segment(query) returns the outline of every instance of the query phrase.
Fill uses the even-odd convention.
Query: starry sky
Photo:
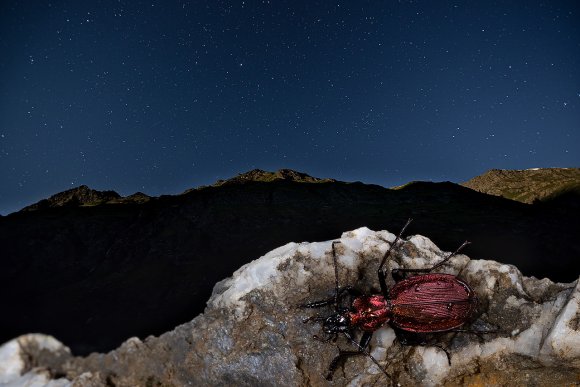
[[[462,182],[491,168],[580,167],[580,3],[576,1],[338,1],[334,0],[204,1],[35,1],[2,0],[0,10],[0,213],[4,215],[48,196],[82,184],[101,190],[113,189],[124,196],[139,191],[152,195],[173,194],[256,168],[268,170],[290,168],[316,176],[394,186],[413,180]]]

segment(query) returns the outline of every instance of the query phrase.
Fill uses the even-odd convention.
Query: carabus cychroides
[[[335,288],[334,297],[301,305],[303,307],[312,308],[333,305],[335,310],[331,316],[313,316],[303,321],[317,321],[322,323],[322,329],[326,336],[322,341],[334,340],[342,333],[357,350],[339,350],[339,354],[330,363],[326,379],[331,380],[334,372],[340,362],[351,356],[365,354],[390,378],[388,374],[367,349],[373,333],[386,323],[390,324],[402,344],[426,343],[416,338],[426,334],[440,332],[447,332],[455,330],[470,320],[477,307],[477,296],[469,285],[454,275],[431,272],[444,264],[469,243],[465,241],[457,250],[429,269],[396,269],[391,272],[396,284],[388,289],[385,271],[386,262],[411,220],[409,220],[384,255],[378,269],[378,277],[381,293],[377,294],[365,295],[350,286],[339,288],[336,247],[337,242],[332,242],[332,249],[335,277]],[[351,295],[351,301],[346,307],[342,301],[346,294]],[[360,342],[355,341],[354,336],[356,330],[362,330]],[[417,274],[408,278],[403,278],[408,274]],[[437,345],[445,351],[449,361],[449,354],[445,349]]]

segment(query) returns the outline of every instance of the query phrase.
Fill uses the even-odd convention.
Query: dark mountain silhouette
[[[112,192],[96,193],[86,187],[76,189],[83,195],[67,192],[51,197],[46,205],[40,205],[0,218],[0,293],[7,304],[0,322],[0,343],[25,332],[50,333],[70,346],[75,354],[110,350],[131,336],[158,335],[194,317],[202,311],[215,283],[225,278],[242,265],[287,242],[329,240],[340,236],[342,232],[364,226],[377,230],[398,231],[408,217],[415,218],[407,233],[426,235],[448,252],[465,240],[473,242],[465,251],[471,258],[492,259],[517,265],[525,274],[561,281],[574,281],[580,272],[579,211],[577,206],[564,207],[542,203],[531,205],[477,192],[453,183],[413,182],[397,189],[389,189],[379,186],[319,179],[284,169],[277,172],[252,171],[229,180],[174,196],[149,197],[141,193],[123,199]]]

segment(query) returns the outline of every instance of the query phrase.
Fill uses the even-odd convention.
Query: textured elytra
[[[445,331],[460,327],[472,318],[477,306],[477,298],[471,288],[465,283],[453,275],[445,274],[426,274],[409,278],[398,283],[389,291],[392,301],[391,313],[393,317],[390,323],[395,327],[414,332],[434,332]]]

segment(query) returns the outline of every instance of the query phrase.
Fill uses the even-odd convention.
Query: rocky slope
[[[536,201],[545,201],[554,200],[561,196],[574,196],[576,201],[580,200],[580,168],[535,168],[526,170],[505,170],[493,169],[462,184],[464,186],[480,192],[503,197],[521,202],[530,204]]]
[[[320,323],[303,323],[305,319],[318,311],[298,307],[302,303],[332,296],[335,278],[330,241],[315,243],[289,243],[242,267],[231,277],[217,284],[203,314],[163,335],[145,339],[131,338],[113,352],[73,358],[67,348],[44,336],[28,335],[12,341],[0,348],[4,371],[0,365],[0,381],[17,385],[34,382],[54,386],[96,386],[227,385],[248,386],[399,385],[446,386],[469,385],[568,385],[577,384],[580,367],[580,289],[577,281],[565,284],[525,277],[515,267],[492,261],[470,260],[465,254],[454,257],[438,271],[459,276],[474,289],[480,304],[468,327],[482,333],[478,335],[459,332],[432,335],[424,346],[403,346],[388,324],[375,332],[370,345],[370,352],[387,373],[388,377],[366,356],[352,357],[336,369],[332,383],[323,379],[338,348],[353,349],[343,336],[334,344],[313,340],[312,335],[322,335]],[[361,228],[343,234],[337,246],[340,286],[351,285],[367,293],[376,293],[378,289],[376,271],[380,260],[396,237],[390,233]],[[416,234],[398,246],[388,268],[429,268],[447,256],[427,238]],[[334,312],[330,306],[318,310],[324,317]]]
[[[32,331],[53,335],[67,344],[76,355],[113,349],[129,337],[163,333],[202,312],[214,285],[244,264],[289,241],[314,241],[334,238],[343,231],[365,225],[374,229],[394,229],[409,217],[416,218],[409,232],[428,235],[443,249],[453,249],[458,240],[471,240],[470,256],[477,259],[493,259],[517,265],[524,274],[565,282],[574,280],[580,271],[580,225],[578,208],[529,205],[479,193],[452,183],[414,183],[397,190],[359,183],[324,181],[307,182],[307,177],[289,177],[256,182],[250,178],[195,190],[182,195],[145,198],[144,202],[118,199],[97,205],[72,205],[25,211],[0,218],[0,293],[5,301],[3,317],[0,321],[0,342]],[[289,176],[288,171],[268,175]],[[255,173],[261,180],[265,174]]]

